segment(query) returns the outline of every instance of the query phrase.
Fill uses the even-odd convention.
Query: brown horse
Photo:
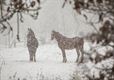
[[[52,31],[51,38],[51,40],[56,39],[56,40],[58,43],[58,47],[61,49],[63,58],[63,62],[66,63],[67,61],[65,50],[66,49],[70,50],[71,49],[76,49],[77,54],[78,56],[76,62],[77,62],[81,63],[83,60],[83,48],[84,42],[83,38],[77,37],[72,38],[68,38],[62,35],[58,32],[54,31]],[[79,60],[79,58],[81,55],[81,60]]]
[[[37,38],[36,38],[34,33],[32,29],[30,28],[28,28],[27,41],[27,45],[29,53],[30,61],[34,61],[35,63],[36,59],[36,55],[35,57],[36,54],[36,51],[38,47],[38,42]]]

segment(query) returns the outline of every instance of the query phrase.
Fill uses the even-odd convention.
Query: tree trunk
[[[19,34],[20,31],[19,26],[20,26],[19,23],[19,13],[17,11],[17,40],[20,41]]]
[[[3,2],[4,1],[0,0],[0,11],[1,19],[3,16]]]

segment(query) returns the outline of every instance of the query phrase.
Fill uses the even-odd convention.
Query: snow
[[[75,63],[75,62],[77,58],[76,50],[66,50],[67,59],[68,63],[62,63],[62,56],[61,51],[58,47],[57,43],[50,41],[50,35],[52,30],[54,30],[58,31],[64,35],[68,37],[82,36],[80,37],[82,37],[88,34],[95,32],[94,28],[91,25],[87,24],[91,21],[94,22],[98,22],[98,15],[90,13],[89,11],[82,11],[82,16],[77,13],[72,8],[72,6],[67,3],[64,8],[62,8],[63,0],[43,0],[44,2],[41,6],[41,10],[39,11],[39,15],[37,20],[33,20],[30,16],[23,14],[24,18],[24,23],[20,23],[20,37],[23,42],[24,40],[24,43],[17,43],[17,47],[15,48],[6,48],[5,44],[6,45],[8,45],[9,37],[7,36],[0,35],[0,64],[1,80],[50,80],[69,80],[75,72],[77,76],[82,77],[84,72],[85,73],[95,77],[99,77],[99,74],[100,70],[95,67],[102,68],[102,64],[106,64],[105,66],[111,67],[113,62],[114,62],[113,59],[109,59],[104,61],[102,61],[98,64],[95,64],[89,61],[88,63],[88,61],[82,64],[79,64]],[[26,38],[27,28],[31,27],[34,31],[37,38],[40,43],[40,45],[37,50],[36,55],[36,62],[29,62],[29,55],[27,47],[25,47],[26,43]],[[90,50],[94,48],[99,54],[104,55],[105,55],[106,51],[108,50],[112,50],[112,48],[108,46],[100,46],[95,43],[93,44],[87,41],[84,41],[84,52],[91,54],[93,54],[93,57],[95,57],[94,53]],[[16,37],[17,28],[16,25],[16,15],[14,15],[14,16],[10,21],[12,27],[13,25],[14,34],[12,38],[11,36],[11,44]],[[93,24],[95,25],[97,29],[102,25],[100,24]],[[83,15],[85,15],[88,17],[87,21],[86,21],[84,16]],[[4,65],[1,61],[5,61]],[[7,30],[6,33],[8,32]]]
[[[90,74],[92,74],[92,76],[96,77],[94,78],[99,78],[99,74],[102,69],[106,68],[110,69],[108,68],[112,68],[114,61],[114,60],[110,58],[110,59],[105,60],[95,65],[91,68],[89,69],[91,69]]]
[[[29,62],[29,56],[28,51],[26,47],[21,47],[13,48],[3,49],[0,51],[0,55],[3,56],[3,57],[5,61],[5,65],[3,65],[2,72],[2,80],[8,80],[8,78],[12,76],[16,73],[16,78],[24,78],[24,77],[26,78],[31,76],[33,80],[37,80],[36,77],[40,77],[42,76],[37,76],[37,74],[45,75],[43,76],[46,77],[50,79],[59,77],[60,78],[63,80],[69,80],[69,79],[73,73],[74,69],[75,71],[76,64],[75,62],[76,58],[76,54],[75,50],[69,51],[65,51],[67,52],[67,56],[68,62],[66,63],[62,63],[62,56],[61,52],[57,46],[58,45],[53,44],[49,45],[51,44],[45,44],[47,45],[43,45],[39,46],[38,51],[37,49],[36,60],[38,61],[34,62]]]
[[[99,47],[97,50],[97,52],[100,52],[98,53],[102,55],[105,56],[107,51],[113,51],[113,48],[110,46],[102,46],[104,47]]]
[[[1,80],[14,80],[12,79],[19,80],[17,79],[25,80],[23,79],[32,80],[70,80],[75,72],[76,76],[83,79],[84,74],[87,74],[92,77],[99,78],[99,75],[101,71],[100,69],[105,68],[110,68],[113,66],[114,60],[111,58],[104,60],[99,63],[95,64],[89,61],[82,63],[84,64],[79,64],[75,63],[76,59],[77,59],[77,55],[75,49],[71,50],[66,50],[67,60],[69,62],[65,63],[62,63],[62,56],[61,51],[58,47],[57,42],[56,44],[54,43],[44,44],[39,46],[36,53],[36,62],[29,62],[29,55],[27,47],[24,47],[22,43],[18,43],[18,46],[15,48],[1,48],[0,51],[0,55],[1,59],[0,64],[1,66],[2,61],[6,61],[5,62],[2,66],[1,72]],[[99,45],[92,44],[89,42],[85,41],[84,47],[84,51],[86,52],[90,52],[91,48],[91,46],[97,47]],[[112,48],[108,46],[103,47],[102,45],[100,48],[95,48],[100,52],[104,52],[104,54],[106,50],[111,50]],[[89,54],[93,54],[95,53],[91,53]]]
[[[109,69],[113,67],[114,59],[110,58],[108,59],[107,59],[98,63],[99,64],[95,64],[89,61],[85,63],[81,64],[80,65],[75,68],[77,68],[75,72],[76,74],[77,72],[77,75],[81,77],[81,80],[88,80],[86,75],[87,75],[92,78],[95,77],[93,78],[98,78],[101,76],[99,75],[102,70],[105,69]],[[106,73],[106,71],[103,72]]]

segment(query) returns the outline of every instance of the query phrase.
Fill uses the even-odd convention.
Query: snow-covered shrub
[[[76,73],[74,71],[74,74],[72,75],[70,80],[81,80],[80,76]]]
[[[106,60],[101,62],[95,65],[94,66],[90,71],[91,75],[92,73],[91,77],[90,74],[86,74],[86,76],[88,79],[89,80],[114,80],[114,62],[113,60],[111,64],[110,60],[111,61],[111,59],[109,60]],[[109,62],[110,62],[110,63],[109,64]]]
[[[81,63],[78,67],[78,71],[76,68],[76,71],[73,75],[71,80],[114,80],[114,59],[112,58],[108,59],[107,59],[100,62],[96,64],[89,62],[82,64]]]
[[[93,49],[92,54],[90,56],[90,60],[95,63],[97,63],[101,61],[101,60],[105,60],[106,59],[114,56],[114,49],[112,47],[108,46],[102,46],[100,47],[99,47],[95,49]]]
[[[9,76],[8,80],[62,80],[60,76],[54,77],[56,76],[49,77],[44,74],[41,72],[42,73],[38,73],[37,72],[36,77],[32,76],[31,74],[27,72],[23,74],[24,73],[15,72],[14,74]],[[21,75],[20,76],[20,74],[21,74]]]
[[[76,68],[76,71],[73,75],[72,80],[78,80],[78,77],[77,77],[78,75],[80,79],[79,80],[114,80],[114,48],[111,46],[110,45],[102,46],[102,44],[97,44],[93,46],[89,46],[91,47],[89,50],[87,55],[86,55],[88,59],[86,60],[89,60],[85,62],[81,64],[80,63],[77,67],[79,68]]]

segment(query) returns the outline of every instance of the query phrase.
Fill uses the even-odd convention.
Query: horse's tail
[[[83,52],[84,46],[84,39],[82,38],[80,39],[81,45],[80,45],[82,50]]]
[[[83,62],[84,56],[84,39],[82,38],[80,38],[80,42],[79,46],[81,53],[81,61],[79,62]]]

